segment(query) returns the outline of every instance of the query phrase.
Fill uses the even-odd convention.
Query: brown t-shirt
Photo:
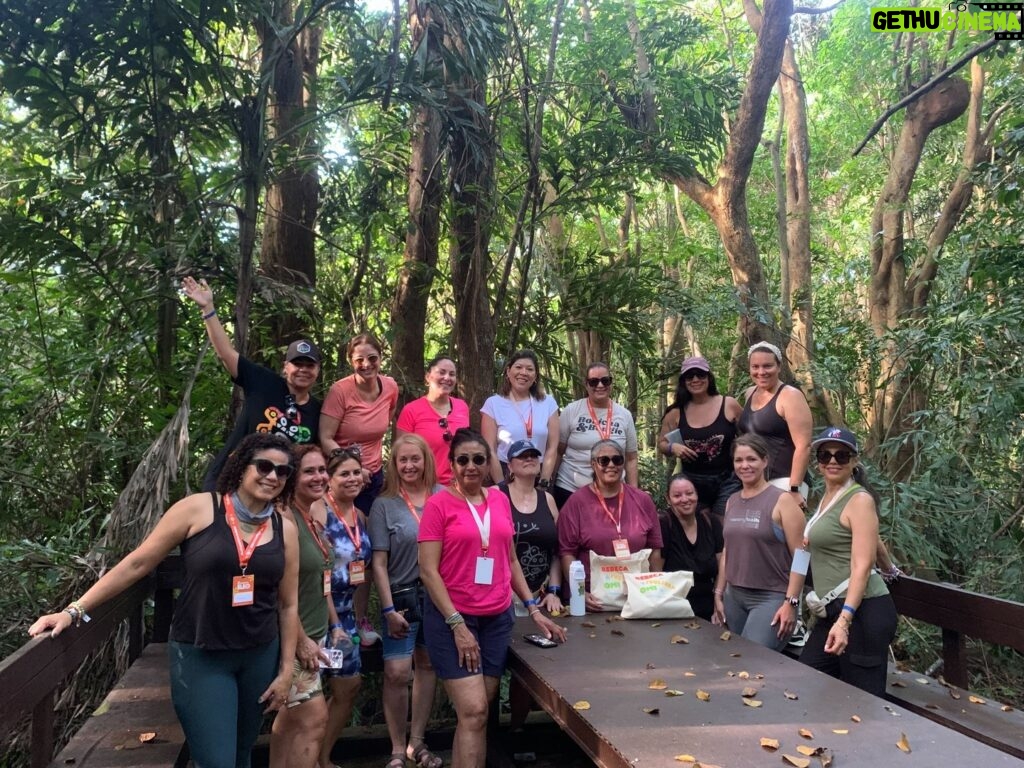
[[[769,484],[762,492],[746,500],[737,491],[728,500],[724,516],[724,536],[726,551],[726,579],[729,585],[745,588],[785,593],[788,587],[792,558],[781,527],[772,522],[772,512],[784,491]]]

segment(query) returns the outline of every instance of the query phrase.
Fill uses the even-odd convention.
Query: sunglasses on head
[[[449,426],[448,421],[446,417],[441,417],[438,421],[438,425],[443,431],[442,438],[446,443],[451,441],[453,436],[449,430]]]
[[[684,381],[689,380],[695,378],[702,379],[707,379],[709,375],[708,372],[700,370],[690,370],[684,373],[682,377]]]
[[[361,460],[361,449],[357,444],[343,448],[339,448],[332,450],[328,458],[332,460],[338,458],[346,459],[350,458],[362,461]]]
[[[622,466],[625,460],[623,456],[619,455],[615,455],[611,456],[600,456],[595,458],[594,460],[600,467],[606,467],[611,464],[617,467]]]
[[[610,376],[596,377],[588,378],[586,381],[587,385],[592,388],[596,388],[599,386],[609,387],[614,379]]]
[[[839,466],[846,466],[856,454],[851,451],[842,449],[832,452],[825,449],[817,449],[816,458],[818,463],[824,465],[828,464],[833,458]]]
[[[466,466],[471,462],[476,466],[483,466],[487,461],[487,457],[483,454],[474,454],[470,455],[466,454],[461,454],[454,458],[455,463],[460,466]]]
[[[276,464],[268,459],[259,458],[251,461],[250,465],[254,466],[259,476],[264,477],[269,476],[273,471],[278,479],[286,480],[292,474],[294,467],[290,464]]]

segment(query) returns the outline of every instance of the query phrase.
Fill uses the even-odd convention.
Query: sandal
[[[392,753],[388,761],[385,766],[385,768],[406,768],[406,755],[399,753]]]
[[[414,749],[410,758],[418,768],[442,768],[444,763],[443,758],[431,752],[425,742],[421,741]]]

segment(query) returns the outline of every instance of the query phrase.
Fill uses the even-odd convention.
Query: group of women
[[[207,284],[186,278],[182,289],[199,306],[214,348],[231,377],[246,390],[246,408],[222,457],[213,492],[190,496],[172,506],[143,543],[64,611],[41,617],[29,631],[58,634],[154,568],[174,548],[180,546],[186,572],[170,642],[172,695],[197,766],[246,767],[264,712],[278,709],[271,742],[271,766],[331,766],[331,747],[349,720],[360,681],[360,641],[373,631],[366,615],[370,580],[380,594],[384,661],[383,704],[392,746],[387,768],[442,766],[423,740],[439,677],[458,714],[452,765],[483,766],[487,713],[503,670],[513,621],[513,593],[544,635],[564,641],[565,632],[544,614],[562,608],[561,588],[574,559],[589,569],[589,555],[623,556],[648,548],[651,570],[691,570],[695,579],[689,598],[696,614],[766,646],[782,648],[794,627],[809,564],[827,605],[803,653],[804,661],[878,694],[884,691],[885,653],[895,629],[895,612],[883,581],[871,568],[885,553],[878,539],[877,499],[862,475],[855,435],[833,427],[811,441],[811,415],[800,391],[779,381],[782,353],[770,343],[755,344],[748,353],[752,380],[743,405],[718,392],[708,361],[698,356],[682,362],[676,397],[663,419],[658,449],[682,462],[684,472],[669,479],[665,516],[638,486],[637,431],[630,412],[612,400],[612,375],[606,363],[591,363],[584,378],[587,396],[560,409],[539,383],[537,357],[527,349],[510,356],[499,389],[481,408],[481,433],[472,432],[467,404],[454,395],[458,373],[451,357],[437,357],[426,365],[427,394],[402,408],[384,471],[383,437],[393,423],[399,394],[394,380],[380,373],[382,345],[367,333],[352,339],[347,350],[353,373],[332,385],[321,409],[310,393],[320,368],[320,351],[306,339],[289,345],[282,377],[237,355],[220,325]],[[826,488],[816,514],[805,522],[806,472],[812,448]],[[587,610],[605,608],[587,589]]]

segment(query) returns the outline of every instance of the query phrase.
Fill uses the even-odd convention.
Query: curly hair
[[[288,455],[288,462],[294,469],[293,444],[286,438],[280,435],[268,433],[254,433],[245,437],[228,457],[216,483],[216,489],[219,493],[228,494],[235,492],[240,487],[243,475],[258,452],[269,450],[278,450]],[[286,480],[278,498],[290,498],[295,484],[295,472],[293,471]]]

